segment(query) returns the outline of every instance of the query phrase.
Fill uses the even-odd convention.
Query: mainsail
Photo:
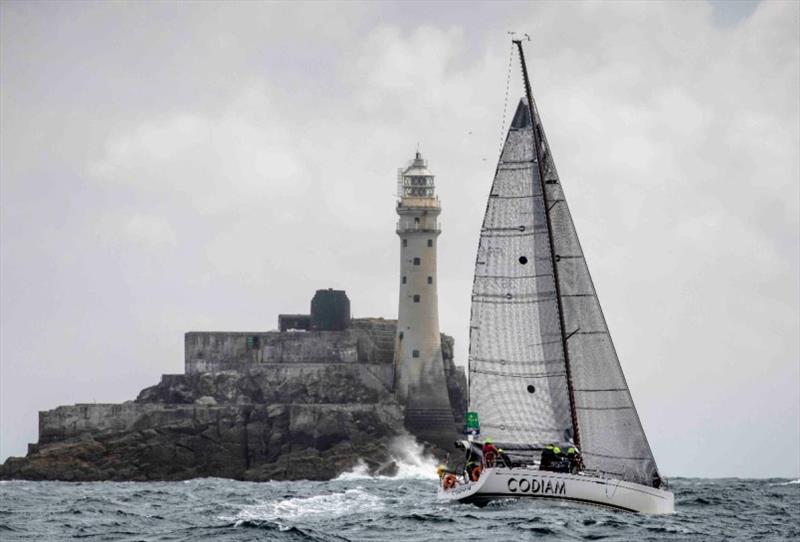
[[[483,431],[508,447],[537,449],[551,442],[573,441],[581,449],[586,467],[634,482],[649,484],[659,479],[655,462],[632,400],[589,273],[531,91],[521,45],[517,41],[527,94],[519,103],[501,153],[487,205],[478,248],[472,296],[470,339],[470,409],[479,412]]]

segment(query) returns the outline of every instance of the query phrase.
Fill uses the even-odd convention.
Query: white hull
[[[532,468],[513,468],[497,467],[484,470],[477,481],[458,485],[446,491],[440,486],[438,495],[440,499],[479,504],[483,504],[499,498],[532,498],[567,501],[614,508],[628,511],[653,514],[667,514],[674,513],[674,497],[671,492],[622,480],[600,478],[582,474],[573,474],[544,471]]]

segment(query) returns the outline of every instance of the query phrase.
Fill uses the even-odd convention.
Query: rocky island
[[[9,458],[0,468],[0,479],[60,480],[77,481],[104,480],[179,480],[200,477],[220,477],[244,480],[327,480],[364,463],[372,473],[391,473],[394,468],[392,441],[409,430],[435,451],[453,438],[466,407],[466,381],[463,370],[453,364],[453,338],[441,334],[442,369],[448,386],[442,392],[452,408],[452,431],[432,433],[417,423],[409,424],[405,405],[395,394],[397,321],[377,318],[350,319],[348,299],[343,291],[319,290],[312,301],[311,315],[280,315],[278,332],[190,332],[185,335],[185,374],[163,375],[159,383],[141,391],[136,399],[119,404],[77,404],[39,412],[39,443],[30,444],[26,458]]]
[[[442,209],[427,162],[418,151],[398,177],[397,232],[400,242],[400,263],[398,320],[351,319],[350,302],[344,290],[318,290],[311,301],[310,314],[279,314],[276,332],[186,332],[184,374],[163,376],[159,384],[141,391],[135,400],[119,404],[77,404],[39,412],[39,439],[24,458],[9,458],[0,468],[0,479],[63,480],[177,480],[209,476],[248,480],[330,479],[351,468],[364,465],[373,473],[389,473],[394,468],[392,444],[399,435],[412,434],[438,455],[457,437],[466,408],[467,383],[464,371],[453,362],[453,339],[440,332],[438,314],[437,244],[441,229],[438,217]]]

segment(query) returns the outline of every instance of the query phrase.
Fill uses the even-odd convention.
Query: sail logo
[[[542,480],[535,478],[520,478],[518,479],[513,477],[508,479],[507,489],[512,493],[530,493],[541,494],[566,495],[565,483],[562,481]]]

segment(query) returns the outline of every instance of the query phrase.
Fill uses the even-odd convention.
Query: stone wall
[[[238,332],[189,332],[185,334],[185,374],[255,368],[263,364],[276,363],[307,363],[311,362],[338,363],[393,363],[395,321],[378,319],[353,319],[349,329],[342,331]]]

